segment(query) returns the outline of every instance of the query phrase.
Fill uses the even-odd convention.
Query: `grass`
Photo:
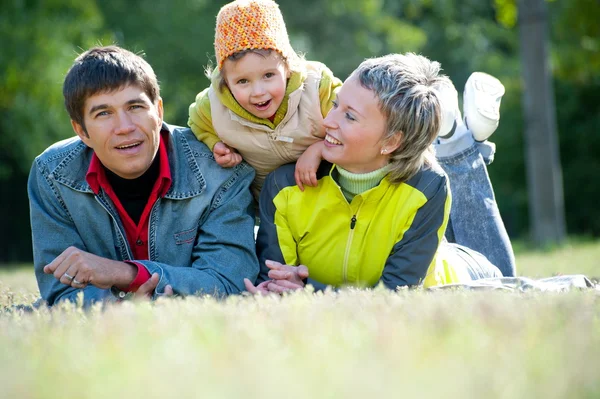
[[[260,298],[238,296],[219,301],[209,298],[166,299],[153,303],[128,303],[85,311],[70,304],[50,310],[44,309],[31,313],[0,311],[0,390],[3,397],[61,398],[65,397],[102,398],[116,396],[155,398],[163,397],[358,398],[393,397],[536,398],[592,398],[600,396],[600,380],[596,377],[600,364],[600,298],[594,290],[554,294],[534,292],[525,293],[403,290],[393,294],[384,290],[361,291],[347,290],[337,293],[296,293],[288,296]],[[600,249],[600,241],[575,244],[545,252],[518,252],[520,275],[547,276],[557,273],[599,275],[595,270]],[[30,303],[37,294],[31,268],[0,272],[0,305]]]
[[[600,277],[600,241],[594,241],[586,239],[573,240],[560,247],[547,250],[528,251],[521,248],[517,249],[517,258],[518,274],[533,277],[547,277],[556,274],[583,274],[596,280]]]

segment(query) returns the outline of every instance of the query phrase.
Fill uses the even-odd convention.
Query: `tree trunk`
[[[526,158],[529,200],[530,226],[533,241],[537,246],[562,242],[565,237],[565,223],[562,174],[559,155],[554,96],[548,54],[548,33],[547,12],[544,0],[519,0],[519,23],[521,64],[524,83],[523,97],[526,135]]]

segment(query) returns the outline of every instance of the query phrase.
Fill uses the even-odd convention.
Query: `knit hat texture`
[[[289,59],[293,54],[283,17],[280,11],[278,4],[271,0],[237,0],[223,6],[217,16],[215,39],[215,54],[219,69],[221,69],[224,61],[233,54],[247,49],[268,49],[278,51],[285,59]]]

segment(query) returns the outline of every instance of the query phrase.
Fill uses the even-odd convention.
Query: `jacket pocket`
[[[183,245],[192,243],[195,241],[197,233],[197,229],[193,228],[195,229],[186,230],[179,232],[175,233],[174,236],[176,245]]]

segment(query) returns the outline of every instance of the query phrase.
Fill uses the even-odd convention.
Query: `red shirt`
[[[168,136],[161,134],[159,148],[157,154],[159,158],[159,173],[145,207],[137,225],[136,225],[124,208],[121,202],[113,190],[108,180],[103,166],[96,154],[94,153],[86,176],[86,180],[95,194],[98,194],[101,187],[113,202],[118,212],[121,221],[125,230],[126,237],[133,254],[133,259],[144,260],[148,260],[148,237],[149,217],[153,206],[158,198],[163,198],[171,185],[171,176],[166,147]],[[150,278],[150,273],[143,265],[137,262],[126,262],[138,267],[138,272],[134,280],[125,291],[135,292],[140,286]]]

